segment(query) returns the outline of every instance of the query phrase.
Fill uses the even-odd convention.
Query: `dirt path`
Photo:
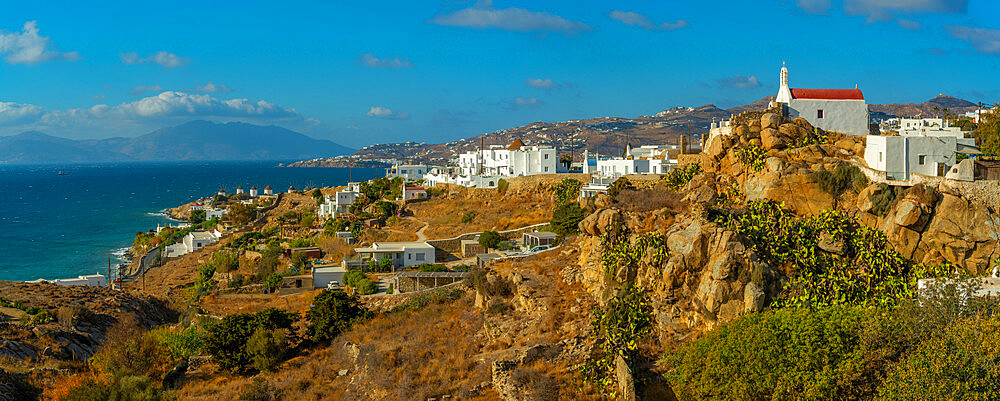
[[[429,226],[429,223],[419,220],[415,219],[417,218],[410,217],[409,219],[416,221],[423,224],[423,227],[422,227],[415,233],[417,237],[417,242],[422,242],[427,240],[426,236],[424,232]]]

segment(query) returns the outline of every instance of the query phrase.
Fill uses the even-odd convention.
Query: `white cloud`
[[[901,27],[905,29],[915,31],[920,30],[922,26],[921,23],[915,21],[903,19],[898,19],[897,24]]]
[[[526,97],[517,97],[507,104],[506,108],[510,110],[515,110],[533,108],[538,107],[544,104],[544,102],[534,97],[524,98]]]
[[[568,20],[560,16],[544,12],[538,12],[516,7],[506,8],[494,8],[491,0],[481,0],[471,7],[433,17],[429,22],[440,25],[479,28],[483,29],[490,28],[521,32],[561,32],[568,35],[591,30],[594,28],[582,22]]]
[[[647,16],[640,13],[629,11],[622,11],[614,10],[609,13],[608,17],[627,25],[637,27],[648,30],[672,30],[689,27],[690,23],[684,20],[679,19],[674,22],[663,22],[657,25]]]
[[[847,14],[868,16],[869,21],[886,20],[892,20],[895,13],[966,13],[968,5],[968,0],[844,0],[844,9]]]
[[[11,64],[32,64],[46,61],[63,60],[76,60],[80,59],[78,52],[60,52],[50,45],[49,37],[38,35],[37,21],[29,21],[24,24],[21,32],[10,32],[0,31],[0,55],[4,55],[4,59]]]
[[[996,29],[981,28],[977,28],[962,26],[946,26],[945,28],[950,32],[953,38],[959,39],[968,42],[976,50],[982,53],[1000,55],[1000,30]]]
[[[398,56],[390,58],[388,57],[384,58],[380,58],[370,53],[364,53],[359,56],[359,63],[370,68],[414,68],[412,62],[407,58]]]
[[[369,117],[373,118],[398,120],[407,119],[411,116],[408,112],[395,112],[389,108],[385,107],[377,106],[372,106],[366,114]]]
[[[758,78],[752,75],[748,76],[738,74],[731,77],[723,78],[717,80],[718,85],[724,88],[747,89],[756,88],[761,86]]]
[[[38,119],[42,114],[43,110],[40,106],[28,104],[21,104],[10,102],[0,102],[0,125],[15,125],[29,123]]]
[[[182,66],[190,62],[190,59],[178,56],[178,55],[164,51],[160,51],[145,58],[140,58],[139,54],[135,52],[127,52],[119,54],[121,61],[126,64],[154,63],[166,68],[173,68]]]
[[[558,88],[563,86],[558,83],[554,82],[552,79],[548,78],[543,79],[539,78],[529,78],[524,82],[528,86],[537,89],[545,90]]]
[[[135,95],[142,94],[146,92],[158,92],[164,89],[159,85],[139,85],[131,88],[131,93]]]
[[[808,13],[817,14],[827,14],[829,9],[831,8],[831,0],[796,0],[795,4],[804,11]]]
[[[197,86],[193,91],[204,93],[228,93],[234,90],[223,84],[215,84],[210,81],[203,85]]]

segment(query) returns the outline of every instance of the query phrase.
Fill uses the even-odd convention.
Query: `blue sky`
[[[32,129],[69,138],[133,136],[194,119],[275,124],[354,147],[383,142],[414,141],[441,142],[538,121],[558,121],[588,117],[649,115],[672,106],[739,106],[776,92],[778,68],[787,61],[792,87],[861,87],[869,103],[921,102],[941,93],[992,103],[1000,99],[1000,4],[990,0],[839,0],[670,2],[492,1],[330,3],[326,2],[203,1],[11,2],[0,15],[0,136]]]

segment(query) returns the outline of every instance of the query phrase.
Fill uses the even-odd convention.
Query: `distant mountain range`
[[[262,126],[240,122],[220,123],[199,120],[172,127],[164,128],[133,138],[113,138],[98,140],[74,140],[47,135],[36,131],[30,131],[11,136],[0,137],[0,164],[33,164],[125,161],[222,160],[267,160],[304,159],[348,154],[354,150],[330,141],[314,139],[300,133],[277,126]]]

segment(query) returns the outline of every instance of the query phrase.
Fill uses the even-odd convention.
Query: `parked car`
[[[537,246],[532,248],[527,252],[530,253],[535,253],[539,252],[543,250],[549,249],[551,247],[548,245],[540,245],[542,246]]]

